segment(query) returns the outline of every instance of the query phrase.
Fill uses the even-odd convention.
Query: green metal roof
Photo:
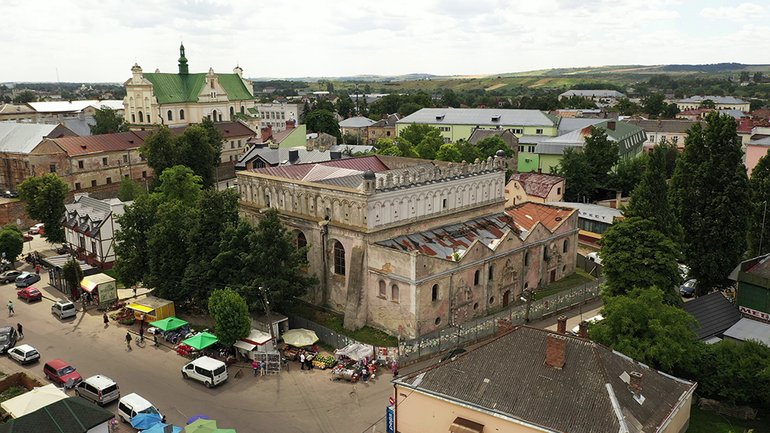
[[[186,74],[187,75],[163,73],[146,73],[142,76],[152,83],[154,93],[159,103],[163,104],[187,102],[197,102],[198,97],[206,82],[206,74],[202,73]],[[217,79],[227,94],[229,100],[250,100],[254,98],[248,91],[240,77],[236,74],[218,74]]]

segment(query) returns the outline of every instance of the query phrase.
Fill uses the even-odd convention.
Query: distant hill
[[[414,81],[431,79],[439,76],[423,73],[411,73],[409,74],[391,76],[375,75],[360,75],[352,76],[330,77],[299,77],[281,78],[269,77],[249,78],[249,80],[263,82],[276,80],[293,81],[315,83],[319,81],[346,82],[380,82],[403,81]]]

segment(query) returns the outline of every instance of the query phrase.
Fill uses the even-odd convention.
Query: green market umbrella
[[[158,328],[163,331],[170,331],[179,328],[189,323],[181,319],[172,316],[164,319],[151,322],[148,325]]]
[[[214,335],[207,332],[201,332],[181,342],[184,344],[192,347],[197,350],[201,350],[214,344],[218,341],[218,338]]]
[[[218,430],[217,425],[215,420],[199,419],[188,425],[184,428],[184,433],[214,433]]]
[[[235,429],[218,429],[213,433],[237,433]]]
[[[282,336],[283,339],[286,344],[297,347],[302,347],[309,346],[313,344],[319,340],[319,339],[314,331],[300,328],[301,329],[291,329],[285,332]]]

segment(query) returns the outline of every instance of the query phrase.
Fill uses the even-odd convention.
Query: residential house
[[[342,120],[339,124],[340,129],[343,136],[347,135],[354,137],[360,142],[365,143],[368,135],[367,128],[376,122],[364,116],[355,116]]]
[[[138,152],[149,132],[143,131],[131,131],[127,132],[80,137],[49,138],[44,140],[29,153],[32,175],[38,175],[50,172],[55,173],[66,182],[71,190],[77,191],[121,182],[124,177],[145,183],[153,174],[145,159]]]
[[[524,289],[537,287],[573,273],[575,268],[577,233],[577,214],[569,209],[532,203],[506,210],[503,192],[505,176],[502,157],[477,163],[453,164],[437,161],[374,155],[318,163],[259,168],[237,172],[242,217],[256,223],[266,208],[275,208],[300,246],[309,246],[307,271],[318,278],[319,284],[308,292],[308,300],[343,314],[345,326],[352,329],[370,325],[404,337],[413,337],[443,328],[452,323],[459,323],[500,309],[517,298]]]
[[[214,127],[219,131],[223,138],[220,160],[220,164],[233,164],[237,162],[240,156],[244,154],[248,146],[248,143],[252,142],[258,134],[253,130],[244,122],[240,120],[235,121],[219,122],[214,123]],[[173,135],[178,135],[183,133],[187,126],[177,126],[170,128]]]
[[[563,200],[564,185],[565,179],[561,176],[539,173],[514,173],[505,188],[506,206],[511,206],[527,202],[545,203],[548,202],[558,202]]]
[[[396,124],[400,118],[398,114],[389,114],[385,119],[381,119],[367,127],[367,133],[365,141],[366,143],[371,145],[375,144],[378,139],[394,139],[396,136]]]
[[[111,269],[117,257],[115,251],[115,233],[121,228],[117,217],[124,214],[125,203],[116,198],[101,200],[90,197],[87,193],[75,194],[74,203],[65,205],[66,209],[62,224],[65,230],[66,243],[77,253],[79,259],[83,260],[91,266],[103,269]]]
[[[33,120],[37,117],[37,113],[33,108],[26,104],[13,104],[8,103],[0,105],[0,121],[24,121]]]
[[[664,120],[628,119],[623,122],[637,126],[643,129],[647,136],[647,140],[644,144],[644,152],[649,152],[657,144],[664,140],[668,142],[676,145],[678,150],[683,151],[685,140],[688,134],[689,129],[698,122],[686,120]]]
[[[0,174],[0,188],[11,190],[15,190],[19,183],[34,174],[33,169],[30,165],[30,154],[34,148],[46,139],[73,136],[77,136],[74,132],[62,125],[53,125],[7,122],[0,122],[0,155],[1,161]]]
[[[306,135],[306,145],[307,149],[327,150],[334,146],[337,146],[337,139],[335,136],[325,133],[310,133]],[[363,148],[361,147],[373,148],[370,146],[365,146],[355,145],[356,148]]]
[[[725,332],[739,321],[742,317],[738,308],[729,300],[725,296],[721,291],[716,291],[684,303],[683,309],[695,318],[697,322],[695,329],[696,334],[701,341],[711,344],[721,341]]]
[[[626,95],[620,92],[613,90],[600,89],[592,90],[575,89],[564,92],[559,95],[559,100],[568,99],[575,96],[594,102],[599,106],[606,106],[615,105],[619,99],[626,98]]]
[[[46,406],[35,411],[0,425],[0,433],[39,433],[43,432],[60,433],[107,433],[110,429],[109,422],[115,418],[115,414],[80,397],[69,397]]]
[[[27,104],[36,111],[36,120],[40,121],[46,119],[60,121],[70,118],[75,118],[79,116],[92,117],[95,115],[97,109],[108,108],[116,111],[117,114],[122,116],[124,112],[123,101],[117,100],[75,100],[71,101],[59,101],[37,102],[31,102]]]
[[[288,121],[284,130],[276,132],[269,126],[261,128],[259,136],[256,141],[260,143],[275,147],[282,147],[286,148],[303,147],[307,146],[307,132],[306,125],[302,124],[297,126],[295,121]]]
[[[507,169],[515,172],[518,168],[519,139],[518,139],[511,129],[489,129],[476,128],[472,132],[468,139],[468,142],[473,145],[477,145],[480,141],[490,137],[499,137],[504,143],[511,153],[511,157],[506,158],[506,165]]]
[[[750,111],[750,102],[731,96],[696,95],[691,97],[675,101],[676,104],[680,111],[699,109],[704,101],[711,100],[714,104],[714,108],[718,110],[738,110],[742,112],[746,112]]]
[[[274,132],[280,132],[292,127],[296,127],[299,121],[303,108],[303,104],[291,103],[256,103],[251,112],[259,117],[259,124],[260,128],[271,127]],[[293,121],[293,126],[288,124],[289,121]]]
[[[519,433],[551,432],[590,433],[629,432],[683,433],[688,430],[693,394],[698,384],[660,372],[615,351],[587,339],[565,335],[564,324],[557,332],[522,326],[449,360],[394,379],[394,423],[400,433],[471,433],[494,432]]]
[[[531,135],[553,137],[557,135],[558,118],[538,110],[498,109],[443,108],[424,108],[397,121],[396,126],[397,137],[406,128],[413,123],[433,126],[439,129],[445,142],[455,142],[461,139],[468,139],[474,129],[509,129],[518,137],[525,135]]]
[[[131,69],[132,77],[124,83],[126,94],[123,103],[125,107],[125,117],[134,129],[143,129],[152,125],[178,126],[201,122],[206,117],[216,122],[233,121],[242,117],[251,117],[252,113],[246,111],[258,101],[254,98],[252,82],[243,78],[243,70],[237,65],[231,74],[215,73],[211,67],[207,73],[190,73],[183,44],[181,47],[177,73],[145,73],[139,65],[135,64]]]
[[[768,150],[770,149],[770,127],[753,127],[749,138],[744,143],[744,163],[750,177],[753,170],[761,158],[768,154]]]

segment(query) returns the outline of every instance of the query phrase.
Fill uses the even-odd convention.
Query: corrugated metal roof
[[[678,103],[695,103],[699,104],[706,100],[710,100],[717,104],[744,104],[748,103],[748,102],[738,98],[730,96],[721,96],[707,95],[703,96],[698,95],[679,100]]]
[[[756,320],[745,318],[741,318],[738,322],[724,332],[724,336],[741,341],[755,341],[770,347],[770,325]]]
[[[0,151],[4,152],[21,153],[29,153],[49,135],[56,129],[58,125],[39,124],[8,122],[0,122]]]
[[[348,118],[339,122],[339,128],[364,128],[370,126],[376,122],[366,117],[360,116]]]
[[[626,419],[633,432],[654,432],[682,405],[690,401],[680,397],[696,388],[694,383],[668,376],[591,341],[528,327],[518,327],[511,332],[460,355],[452,360],[428,367],[395,380],[396,384],[446,399],[457,404],[470,404],[506,418],[531,423],[555,431],[575,433],[597,433],[618,432],[620,428],[619,415],[613,407],[613,400],[619,407],[622,419]],[[565,339],[565,362],[562,369],[551,368],[545,362],[548,338]],[[634,371],[642,373],[642,387],[643,405],[638,402],[628,384],[629,373]],[[400,404],[409,405],[408,399]]]
[[[737,307],[731,303],[721,292],[717,291],[704,296],[699,297],[688,302],[684,303],[684,310],[695,318],[698,324],[695,330],[701,340],[705,340],[715,336],[719,336],[726,330],[732,326],[742,318],[741,314]]]
[[[569,202],[549,202],[549,204],[576,209],[579,211],[579,218],[587,219],[605,223],[612,224],[614,220],[614,218],[623,216],[623,212],[618,209],[589,203]]]
[[[130,149],[136,149],[142,146],[144,140],[139,134],[131,131],[118,133],[97,135],[82,137],[68,137],[51,139],[70,156],[83,155],[103,152],[122,151]]]
[[[98,108],[107,107],[116,110],[124,110],[123,101],[119,100],[77,100],[73,101],[59,101],[37,102],[31,102],[27,104],[40,113],[54,113],[79,112],[88,107],[93,107]]]
[[[447,124],[484,125],[488,126],[497,125],[502,127],[521,126],[540,126],[551,127],[557,124],[542,111],[536,110],[506,109],[438,108],[424,108],[399,120],[397,124],[409,124],[413,123],[424,124]]]
[[[576,89],[567,91],[559,95],[559,97],[581,96],[582,97],[592,97],[605,98],[609,97],[614,98],[622,98],[627,96],[622,93],[615,90],[605,90],[601,89],[591,90],[584,90]]]

